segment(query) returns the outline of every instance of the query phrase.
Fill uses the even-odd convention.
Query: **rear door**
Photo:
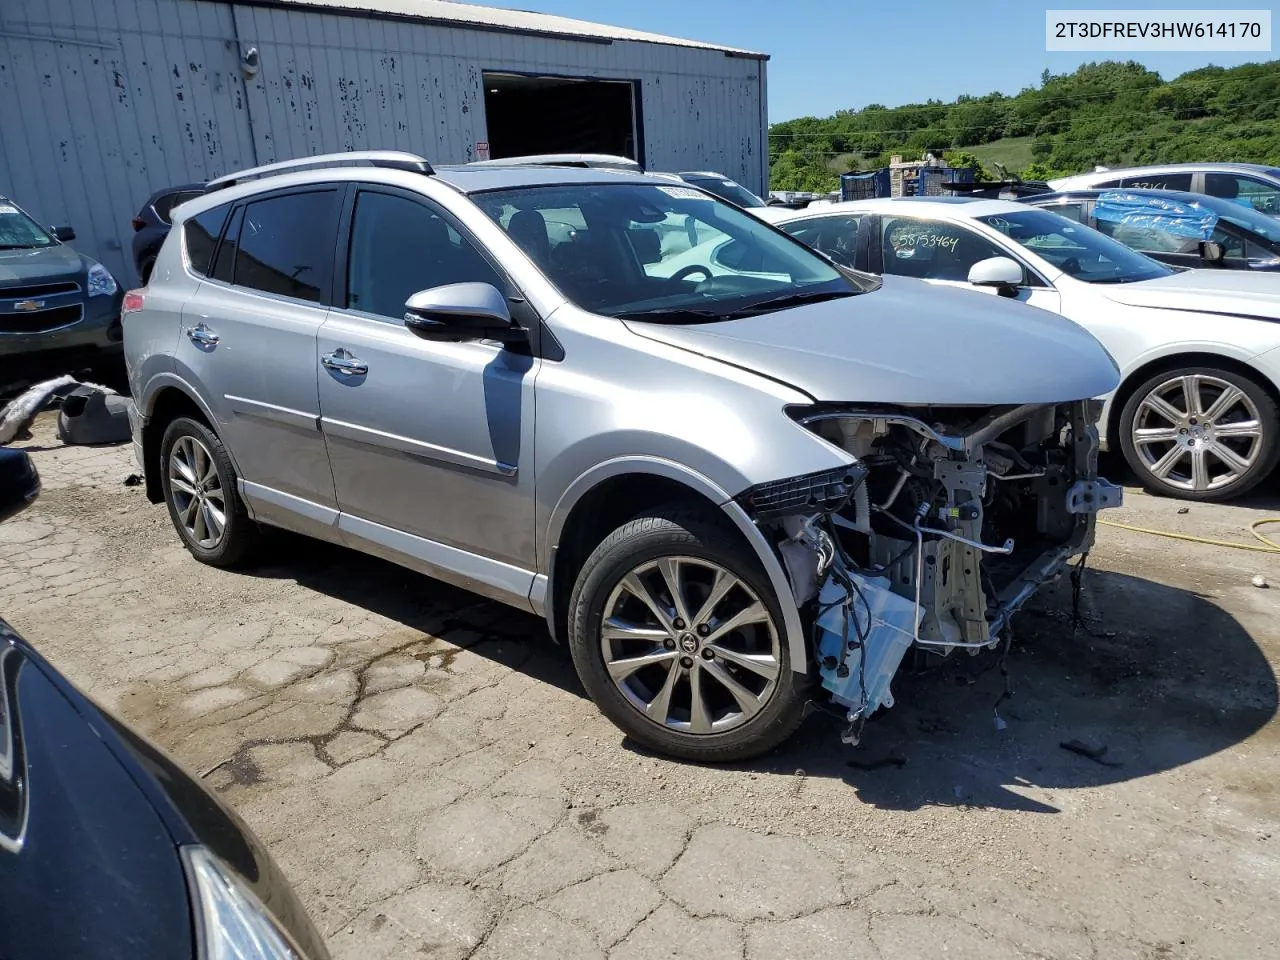
[[[487,282],[514,296],[506,277],[443,210],[418,194],[378,185],[363,185],[353,197],[335,291],[335,303],[310,359],[319,374],[319,399],[345,539],[358,546],[487,595],[510,601],[527,598],[535,568],[533,500],[534,380],[539,360],[491,341],[443,343],[422,340],[403,325],[405,300],[418,291],[452,283]]]
[[[177,353],[178,364],[192,371],[218,420],[219,429],[240,470],[246,498],[257,518],[307,532],[317,532],[336,523],[336,496],[319,421],[315,341],[327,313],[338,221],[345,185],[320,185],[258,195],[235,206],[216,255],[211,276],[183,310],[183,330]]]

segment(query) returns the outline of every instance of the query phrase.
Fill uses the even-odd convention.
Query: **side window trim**
[[[234,256],[234,253],[227,253],[231,249],[227,242],[234,229],[238,246],[238,237],[243,218],[244,202],[237,202],[232,205],[213,255],[209,276],[205,280],[230,288],[231,284],[230,279],[220,276],[223,256]],[[234,267],[234,262],[227,269],[229,273]]]

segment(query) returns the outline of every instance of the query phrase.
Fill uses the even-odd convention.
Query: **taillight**
[[[131,222],[135,232],[140,231],[146,227],[146,221],[138,217],[134,217]]]
[[[122,306],[122,315],[126,315],[132,313],[142,310],[144,306],[144,292],[139,288],[138,290],[131,290],[125,293]]]

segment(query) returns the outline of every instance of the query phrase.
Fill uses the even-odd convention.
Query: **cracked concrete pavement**
[[[1053,587],[1021,618],[1008,663],[1012,696],[993,709],[1006,683],[990,658],[961,658],[895,681],[899,707],[868,725],[861,748],[842,747],[837,721],[817,713],[782,751],[752,764],[717,769],[670,762],[636,749],[585,700],[566,656],[549,641],[539,620],[348,551],[283,536],[262,568],[231,574],[199,566],[181,547],[164,511],[121,482],[134,468],[128,448],[61,448],[46,415],[29,442],[46,485],[40,502],[0,528],[0,613],[85,691],[159,743],[248,820],[291,879],[337,958],[484,958],[770,960],[817,957],[1090,958],[1271,957],[1280,929],[1273,893],[1280,882],[1275,661],[1280,654],[1280,590],[1252,587],[1255,572],[1280,587],[1280,558],[1103,531],[1083,595],[1084,626],[1072,633],[1069,589]],[[1235,538],[1259,506],[1177,508],[1177,504],[1131,494],[1124,520]],[[1069,740],[1107,749],[1103,764],[1059,746]]]

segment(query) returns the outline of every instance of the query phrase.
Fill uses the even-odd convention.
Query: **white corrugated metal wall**
[[[145,197],[160,187],[204,179],[258,163],[321,152],[392,147],[421,153],[438,162],[475,160],[475,144],[486,139],[482,73],[492,71],[641,81],[645,162],[653,170],[714,169],[761,191],[767,171],[764,62],[711,50],[629,41],[608,42],[439,26],[410,21],[203,0],[4,0],[0,5],[0,189],[47,223],[71,223],[79,234],[75,245],[129,282],[135,279],[129,251],[130,220]],[[241,70],[240,54],[252,46],[260,52],[259,70],[250,76]]]

